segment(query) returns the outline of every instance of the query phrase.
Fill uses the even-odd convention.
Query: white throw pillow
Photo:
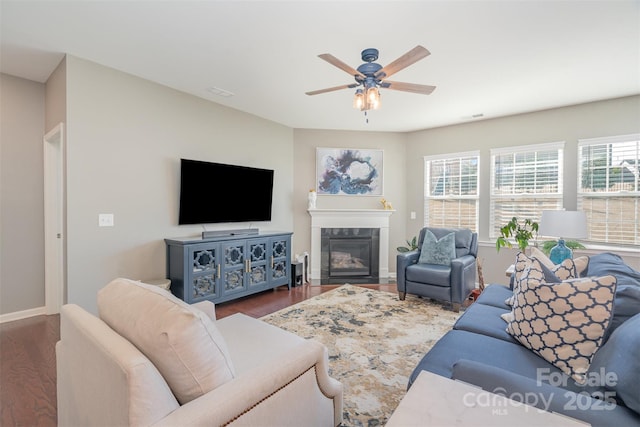
[[[180,404],[184,404],[225,383],[236,375],[224,340],[214,323],[205,313],[157,287],[126,279],[119,278],[111,282],[98,292],[98,308],[100,318],[113,329],[131,342],[152,361],[164,377]]]
[[[533,247],[530,247],[530,257],[538,259],[539,261],[549,269],[552,270],[554,269],[555,265],[549,258],[546,254],[536,247],[531,246]]]

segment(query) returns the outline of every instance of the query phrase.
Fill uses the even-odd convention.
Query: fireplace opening
[[[330,239],[329,258],[329,276],[369,276],[371,273],[371,239]]]
[[[321,233],[321,283],[331,284],[350,283],[371,283],[379,279],[379,229],[375,228],[322,228]]]

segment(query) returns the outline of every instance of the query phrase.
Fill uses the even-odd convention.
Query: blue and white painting
[[[382,174],[383,168],[383,151],[368,149],[351,149],[317,148],[316,169],[317,195],[346,195],[379,196],[383,195],[383,178]]]

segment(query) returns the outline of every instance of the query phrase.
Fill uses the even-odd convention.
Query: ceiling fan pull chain
[[[367,112],[365,109],[364,113],[366,125],[367,124],[369,123],[368,114],[367,116]]]

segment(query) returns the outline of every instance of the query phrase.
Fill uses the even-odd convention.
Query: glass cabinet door
[[[268,263],[268,239],[261,239],[257,240],[252,240],[247,242],[248,252],[248,260],[249,260],[247,272],[247,284],[248,288],[253,288],[266,286],[268,282],[268,275],[267,271]]]
[[[235,242],[225,243],[222,245],[223,249],[222,278],[223,288],[223,294],[226,295],[242,291],[246,288],[244,281],[244,275],[247,268],[245,250],[245,242],[241,241]]]
[[[219,252],[219,246],[210,247],[210,245],[206,247],[195,247],[190,249],[188,258],[191,263],[191,282],[185,292],[185,297],[189,297],[189,302],[196,302],[201,300],[214,298],[219,296],[219,262],[218,258]]]
[[[289,283],[289,270],[290,266],[288,242],[287,239],[276,238],[271,240],[271,277],[272,283],[280,285]]]

